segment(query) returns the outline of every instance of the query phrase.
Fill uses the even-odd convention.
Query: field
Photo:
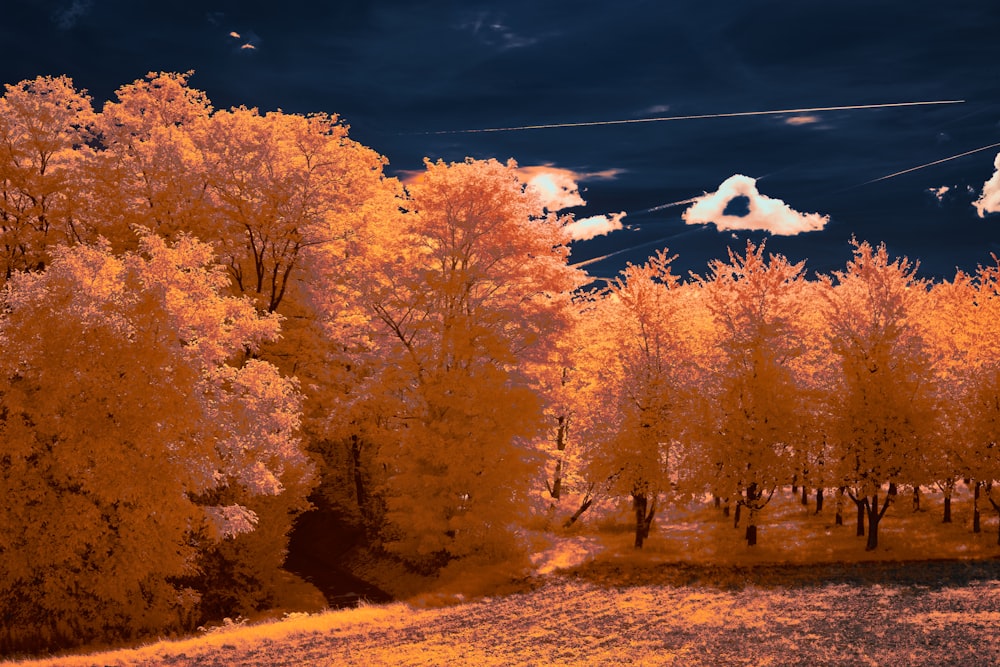
[[[903,497],[886,515],[879,551],[865,553],[863,538],[854,537],[853,514],[845,515],[846,527],[832,526],[832,505],[819,516],[810,515],[786,493],[764,514],[758,550],[741,547],[740,534],[713,509],[700,504],[672,509],[641,555],[631,553],[628,534],[613,513],[566,537],[537,537],[536,573],[520,582],[520,592],[467,600],[459,596],[425,596],[405,602],[290,617],[282,621],[257,625],[235,623],[197,637],[88,656],[72,656],[22,664],[62,666],[99,665],[732,665],[1000,665],[1000,564],[995,517],[984,522],[982,535],[969,532],[967,498],[956,498],[955,524],[941,525],[939,499],[928,493],[921,512],[913,512]]]

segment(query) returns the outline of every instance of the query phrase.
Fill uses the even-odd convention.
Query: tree
[[[83,202],[85,226],[108,239],[116,252],[136,249],[137,237],[133,230],[139,225],[168,240],[173,240],[181,233],[192,234],[204,240],[212,240],[209,234],[213,212],[208,194],[204,160],[196,143],[195,130],[203,123],[208,123],[213,108],[205,93],[187,85],[192,73],[149,72],[144,78],[120,87],[116,92],[117,101],[105,103],[95,122],[96,150],[89,154],[81,175],[88,195]]]
[[[167,240],[186,232],[215,245],[220,263],[227,268],[232,292],[249,297],[261,312],[276,312],[284,316],[281,339],[263,345],[256,355],[299,379],[305,399],[303,433],[311,450],[322,455],[323,498],[344,506],[351,475],[359,485],[365,476],[356,463],[371,458],[360,451],[364,436],[350,427],[357,419],[353,393],[362,382],[365,332],[357,293],[348,288],[350,273],[366,270],[359,260],[383,241],[372,233],[396,212],[399,183],[382,175],[385,158],[347,138],[348,127],[326,113],[305,116],[240,108],[214,111],[206,95],[188,84],[192,73],[153,73],[116,91],[118,101],[106,104],[99,120],[100,148],[88,168],[94,226],[111,239],[115,251],[134,247],[133,226],[146,226]],[[365,505],[363,488],[358,485],[360,505]]]
[[[77,217],[80,197],[80,181],[77,168],[83,154],[94,118],[89,96],[76,89],[68,76],[56,77],[40,77],[5,86],[5,93],[0,100],[0,266],[3,281],[9,279],[14,271],[26,269],[36,270],[44,267],[49,260],[51,247],[60,243],[70,243],[82,240]]]
[[[744,255],[730,251],[728,264],[718,260],[710,261],[708,277],[701,280],[716,327],[716,343],[721,352],[721,366],[713,370],[718,374],[718,392],[713,398],[716,412],[709,446],[715,455],[720,483],[726,492],[741,496],[739,503],[748,509],[746,537],[749,546],[755,545],[757,538],[757,516],[770,500],[776,487],[790,479],[793,465],[790,449],[803,439],[798,425],[802,423],[804,412],[795,371],[796,360],[805,352],[801,334],[801,323],[804,263],[793,264],[781,255],[764,256],[764,246],[748,242]]]
[[[943,524],[952,522],[952,495],[959,479],[968,479],[981,472],[976,469],[974,412],[973,406],[981,405],[974,397],[975,379],[983,377],[976,371],[982,360],[980,325],[984,323],[978,315],[984,311],[977,306],[979,290],[983,283],[960,270],[952,280],[933,284],[927,296],[925,314],[921,319],[926,325],[925,336],[934,361],[938,401],[941,406],[939,444],[928,462],[931,475],[943,494]]]
[[[896,485],[914,480],[920,473],[911,466],[915,453],[935,434],[937,414],[931,359],[919,321],[920,299],[926,298],[926,283],[915,276],[916,267],[904,258],[890,261],[884,243],[874,250],[867,242],[854,242],[854,255],[844,270],[822,279],[832,288],[824,291],[829,344],[839,360],[833,410],[845,483],[854,490],[852,496],[869,523],[866,550],[877,549],[879,523],[895,498]],[[880,492],[886,484],[890,487],[880,505]]]
[[[277,318],[259,316],[248,302],[221,295],[227,278],[213,266],[211,248],[185,237],[172,246],[147,234],[136,252],[114,258],[106,246],[59,249],[44,273],[14,275],[3,294],[0,336],[5,352],[0,362],[0,491],[7,500],[0,510],[0,604],[5,622],[2,643],[9,647],[47,646],[127,637],[177,628],[197,612],[198,591],[183,582],[191,579],[199,550],[255,529],[260,520],[248,504],[257,497],[282,495],[285,481],[308,473],[309,465],[297,447],[298,395],[294,386],[266,362],[252,361],[239,368],[227,362],[277,334]]]
[[[319,244],[340,244],[343,249],[349,236],[356,231],[358,212],[381,184],[383,157],[347,138],[347,128],[334,116],[319,114],[304,116],[272,112],[262,115],[256,109],[239,108],[217,112],[201,128],[199,139],[207,170],[207,181],[218,225],[207,236],[220,242],[220,253],[239,292],[253,297],[263,311],[276,312],[301,262],[303,248]]]
[[[966,470],[972,484],[974,500],[973,513],[973,531],[980,532],[979,500],[983,493],[994,509],[1000,514],[1000,496],[996,482],[1000,479],[1000,355],[996,346],[1000,337],[997,321],[1000,310],[1000,261],[994,255],[994,264],[979,268],[975,280],[972,298],[966,301],[967,311],[970,315],[971,325],[960,339],[959,346],[968,356],[968,363],[965,368],[965,396],[962,405],[966,408],[964,425]]]
[[[661,249],[642,266],[628,265],[600,301],[594,319],[602,329],[599,340],[610,344],[589,348],[600,376],[593,380],[598,387],[594,402],[596,410],[609,409],[613,413],[592,421],[589,436],[596,446],[590,466],[592,477],[609,479],[611,493],[631,496],[635,520],[635,548],[641,549],[648,535],[662,494],[672,491],[671,476],[686,423],[685,412],[689,403],[687,390],[692,384],[695,368],[685,337],[684,322],[686,315],[680,282],[670,269],[672,258]]]
[[[384,431],[379,459],[385,467],[386,545],[416,566],[433,570],[459,557],[498,558],[511,552],[514,525],[528,506],[527,489],[539,470],[530,442],[544,425],[540,402],[518,362],[541,359],[563,328],[557,297],[579,285],[579,274],[566,265],[564,222],[543,212],[536,195],[519,182],[514,163],[468,160],[463,163],[426,162],[426,171],[408,187],[406,227],[398,230],[397,256],[368,275],[361,289],[378,322],[386,356],[373,391],[375,401],[390,398],[395,407]]]

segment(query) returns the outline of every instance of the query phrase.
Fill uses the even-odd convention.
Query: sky
[[[68,75],[100,105],[119,87],[154,71],[195,72],[189,84],[205,91],[218,109],[239,105],[297,113],[339,113],[355,139],[389,158],[388,173],[404,178],[422,168],[423,158],[459,161],[466,157],[514,159],[552,209],[575,217],[571,258],[597,277],[612,277],[628,262],[639,263],[661,246],[676,254],[675,271],[705,273],[706,263],[754,240],[820,273],[840,269],[851,255],[850,238],[886,244],[891,254],[917,259],[926,278],[952,278],[957,267],[972,272],[1000,247],[1000,142],[1000,3],[993,0],[841,0],[830,2],[771,0],[517,0],[489,3],[459,0],[419,1],[250,2],[205,0],[164,4],[114,0],[6,1],[0,32],[0,82],[13,83],[40,75]]]

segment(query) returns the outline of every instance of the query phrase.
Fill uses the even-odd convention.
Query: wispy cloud
[[[1000,212],[1000,154],[999,152],[994,162],[995,171],[991,178],[985,182],[980,197],[973,204],[980,218],[984,218],[987,213],[995,213]]]
[[[469,32],[477,39],[486,45],[504,50],[525,47],[534,44],[538,41],[538,37],[531,37],[515,32],[507,23],[503,15],[499,13],[486,11],[479,11],[474,13],[466,14],[457,25],[457,29]]]
[[[593,216],[571,222],[566,228],[573,241],[586,240],[601,236],[623,228],[622,219],[627,215],[624,211],[617,213]]]
[[[781,200],[768,197],[760,193],[756,186],[756,179],[738,174],[725,180],[715,192],[695,198],[694,202],[681,216],[688,225],[714,223],[719,231],[742,230],[763,230],[775,235],[794,235],[823,229],[829,221],[829,217],[813,213],[806,214],[796,211]],[[745,198],[746,210],[738,213],[732,211],[730,205],[733,199]]]
[[[796,115],[789,117],[784,120],[785,124],[796,126],[819,123],[820,118],[815,115],[806,114],[804,115]]]
[[[52,13],[52,20],[60,30],[68,30],[74,27],[79,19],[87,15],[93,7],[93,0],[74,0],[70,3],[66,4],[60,4]]]

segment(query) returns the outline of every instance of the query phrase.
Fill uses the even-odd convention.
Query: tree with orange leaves
[[[542,357],[564,328],[558,296],[579,285],[579,273],[568,267],[563,221],[544,213],[536,195],[519,182],[514,164],[468,160],[462,163],[426,162],[426,171],[411,185],[395,248],[400,253],[369,276],[363,292],[378,321],[386,355],[374,394],[391,397],[394,406],[378,455],[384,466],[385,540],[388,547],[416,566],[433,570],[462,558],[497,559],[516,551],[512,531],[528,508],[528,492],[539,465],[529,441],[545,426],[539,400],[519,362]]]
[[[718,366],[710,371],[715,375],[714,416],[710,421],[712,431],[706,439],[717,474],[716,483],[724,496],[732,494],[739,498],[738,504],[748,510],[746,539],[749,546],[757,544],[757,516],[770,500],[776,488],[791,478],[793,465],[792,448],[802,436],[799,425],[803,423],[804,408],[796,377],[795,363],[805,350],[800,333],[803,306],[804,263],[791,263],[782,255],[764,256],[764,243],[757,247],[749,240],[743,255],[730,251],[728,263],[718,260],[710,262],[708,276],[699,280],[715,324],[715,343],[719,352]]]
[[[15,274],[3,293],[0,338],[5,352],[0,362],[0,492],[6,500],[0,510],[0,612],[4,618],[0,646],[26,648],[130,637],[185,625],[198,610],[200,581],[195,572],[198,554],[255,529],[261,517],[253,509],[258,498],[288,495],[286,509],[301,503],[311,466],[300,450],[297,436],[300,397],[295,386],[267,362],[253,360],[237,367],[229,362],[278,334],[277,318],[259,315],[247,301],[224,296],[227,278],[214,263],[210,247],[184,236],[170,246],[149,233],[140,240],[138,252],[115,257],[105,246],[60,249],[44,272]]]
[[[188,82],[193,72],[181,73],[151,72],[144,77],[117,89],[115,101],[106,102],[95,122],[96,150],[89,154],[81,174],[86,192],[82,214],[88,228],[108,239],[116,252],[136,249],[137,237],[133,230],[137,226],[143,227],[170,241],[182,232],[208,241],[214,240],[210,232],[213,212],[208,194],[203,156],[195,141],[194,130],[209,120],[213,108],[205,93],[190,86]]]
[[[994,254],[993,263],[980,267],[973,279],[961,284],[965,317],[958,322],[966,327],[956,337],[957,347],[966,363],[962,368],[961,385],[964,391],[958,404],[948,408],[951,413],[959,411],[961,428],[957,433],[953,446],[961,455],[962,471],[969,480],[973,493],[973,531],[978,533],[981,529],[980,507],[983,496],[1000,516],[1000,350],[1000,328],[997,323],[1000,316],[1000,260]]]
[[[584,436],[589,442],[589,474],[593,480],[608,480],[605,490],[613,495],[630,497],[635,517],[635,548],[642,548],[664,495],[673,491],[672,480],[677,478],[680,443],[685,437],[688,409],[698,370],[689,342],[687,298],[691,293],[670,270],[671,256],[662,249],[641,266],[629,264],[598,300],[590,317],[596,331],[587,349],[591,358],[585,362],[595,394],[580,409],[584,414]]]
[[[913,467],[919,462],[914,455],[938,434],[938,406],[932,360],[921,316],[921,303],[927,299],[927,283],[916,277],[916,267],[905,258],[890,260],[884,243],[875,248],[866,242],[854,242],[854,255],[845,269],[823,279],[831,288],[824,291],[825,314],[831,351],[838,358],[831,407],[843,482],[848,486],[859,509],[859,530],[862,517],[868,520],[867,550],[878,547],[878,528],[901,483],[910,483],[921,473]]]
[[[76,89],[68,76],[56,77],[40,77],[5,86],[5,93],[0,99],[0,280],[8,280],[15,270],[43,268],[48,261],[53,246],[92,238],[80,227],[79,213],[82,185],[78,167],[87,151],[86,145],[95,118],[89,96]]]

